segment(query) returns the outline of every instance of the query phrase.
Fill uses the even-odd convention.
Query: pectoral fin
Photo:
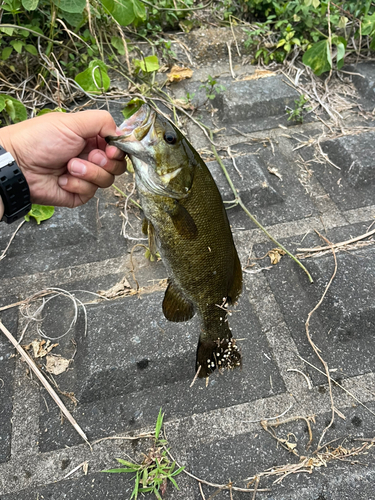
[[[193,304],[185,298],[185,297],[178,287],[175,286],[173,282],[170,281],[167,290],[166,290],[162,306],[164,315],[169,321],[177,322],[181,322],[186,321],[190,319],[194,316],[195,312]]]
[[[185,207],[181,205],[178,201],[176,201],[172,209],[167,208],[166,211],[170,216],[174,226],[177,231],[179,235],[186,239],[192,240],[198,237],[198,230],[196,225],[193,219]]]

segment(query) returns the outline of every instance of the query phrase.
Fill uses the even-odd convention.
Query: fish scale
[[[168,285],[163,302],[163,312],[167,319],[173,321],[187,321],[197,312],[201,319],[201,329],[197,351],[196,369],[199,377],[207,377],[217,368],[234,368],[241,365],[241,356],[232,335],[228,322],[227,307],[238,299],[242,289],[242,271],[226,212],[218,189],[206,165],[195,150],[183,135],[173,124],[145,106],[121,126],[126,132],[123,136],[107,138],[108,142],[128,153],[134,166],[137,187],[143,211],[149,226],[149,234],[156,242],[150,241],[150,247],[157,246],[169,276]],[[176,141],[169,145],[168,140]]]

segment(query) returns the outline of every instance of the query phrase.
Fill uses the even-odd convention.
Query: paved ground
[[[303,260],[315,280],[310,285],[304,272],[286,256],[272,267],[268,258],[248,261],[249,257],[261,257],[275,246],[237,206],[228,211],[242,264],[245,268],[243,294],[230,321],[236,336],[242,340],[243,370],[210,377],[208,388],[201,379],[190,387],[194,374],[194,361],[199,328],[197,320],[179,324],[166,322],[161,310],[165,273],[162,263],[148,263],[140,246],[130,253],[135,243],[120,234],[123,219],[113,189],[108,189],[84,207],[75,210],[57,209],[53,218],[39,226],[25,223],[0,264],[0,308],[50,286],[72,291],[86,304],[88,329],[85,336],[82,308],[75,325],[52,352],[72,360],[68,370],[54,377],[61,391],[72,392],[79,401],[76,407],[67,396],[61,396],[91,442],[107,436],[133,436],[153,428],[160,406],[165,412],[166,430],[172,454],[191,473],[211,483],[225,484],[231,479],[237,487],[246,488],[246,479],[276,466],[299,463],[300,457],[311,456],[331,415],[327,380],[318,370],[323,368],[306,337],[305,323],[309,313],[318,302],[335,269],[332,252]],[[287,121],[285,106],[293,107],[298,94],[282,75],[254,80],[232,81],[228,65],[223,62],[216,66],[196,71],[194,80],[174,87],[176,96],[196,92],[196,100],[205,98],[198,78],[220,74],[220,83],[228,88],[214,103],[213,127],[224,128],[215,138],[230,174],[248,208],[288,249],[326,245],[315,233],[315,229],[335,243],[349,240],[374,229],[375,205],[374,131],[373,122],[375,66],[368,62],[348,69],[363,76],[352,76],[358,94],[344,123],[346,134],[328,139],[329,131],[315,115],[308,116],[302,126]],[[108,475],[99,471],[116,465],[115,457],[138,457],[150,444],[144,440],[106,440],[94,445],[92,452],[60,414],[49,396],[41,389],[5,339],[0,336],[0,500],[70,499],[130,499],[131,484],[127,475]],[[337,254],[337,274],[322,304],[310,320],[310,332],[334,378],[354,398],[338,386],[333,387],[334,404],[340,413],[323,439],[333,447],[358,448],[374,436],[375,424],[375,283],[375,251],[369,237]],[[294,473],[275,485],[276,476],[262,477],[256,499],[309,499],[314,500],[375,499],[375,454],[370,446],[363,454],[329,462],[309,472]],[[69,328],[74,310],[71,300],[61,296],[46,304],[42,328],[50,337],[58,337]],[[275,428],[278,437],[296,445],[298,456],[286,451],[260,424],[260,420],[284,414],[281,418],[314,416],[312,446],[306,450],[309,438],[306,421],[300,417]],[[219,166],[211,158],[202,132],[187,124],[190,139],[207,160],[225,200],[234,199]],[[107,290],[126,277],[134,288],[133,264],[142,293],[102,301],[84,291]],[[169,487],[165,498],[191,500],[203,499],[196,480],[182,474],[178,478],[180,492]],[[0,313],[1,321],[19,337],[28,321],[16,307]],[[132,210],[127,231],[132,238],[141,237],[139,214]],[[15,227],[0,226],[0,249],[4,249]],[[40,337],[34,324],[30,325],[23,344]],[[80,469],[64,480],[66,475],[85,460],[89,465],[87,476]],[[255,69],[249,66],[235,66],[238,75],[252,75]],[[128,173],[116,183],[124,190],[133,178]],[[231,492],[235,500],[254,498],[252,493]],[[203,110],[196,115],[209,124],[212,118]],[[206,500],[217,490],[203,484]],[[241,177],[226,150],[229,144]],[[230,492],[222,491],[215,498],[230,499]],[[316,140],[324,130],[327,136],[320,139],[321,153]],[[120,121],[118,106],[113,108],[113,115]],[[45,358],[37,361],[43,367]]]

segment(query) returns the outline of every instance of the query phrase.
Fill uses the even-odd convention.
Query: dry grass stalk
[[[336,249],[337,248],[346,246],[351,245],[351,244],[366,238],[374,234],[375,234],[375,229],[352,239],[337,243],[326,246],[315,247],[309,248],[297,248],[297,251],[306,252],[319,252],[327,250],[334,248]]]
[[[373,446],[373,443],[364,443],[362,446],[350,449],[346,449],[341,445],[334,449],[327,446],[325,451],[321,453],[317,453],[313,456],[308,457],[300,456],[300,462],[293,464],[288,464],[270,468],[263,472],[257,474],[245,480],[248,481],[247,486],[249,486],[257,481],[259,483],[260,479],[264,477],[279,476],[274,482],[274,484],[279,484],[288,476],[292,474],[305,473],[311,474],[315,468],[326,467],[328,463],[334,460],[347,461],[348,458],[357,456],[365,452]]]
[[[319,236],[331,247],[335,265],[333,273],[320,299],[316,305],[309,313],[307,319],[305,323],[306,334],[307,338],[315,353],[321,362],[323,364],[328,383],[331,405],[331,421],[323,431],[321,436],[319,440],[318,447],[321,443],[325,434],[329,428],[333,423],[335,415],[337,411],[334,405],[330,375],[328,366],[326,362],[320,354],[319,350],[316,345],[313,341],[311,337],[309,329],[309,325],[311,317],[315,311],[319,308],[323,301],[336,275],[337,269],[337,261],[335,251],[331,243],[326,238],[316,231]]]
[[[39,380],[64,415],[78,433],[91,448],[91,446],[86,435],[67,409],[55,391],[47,380],[43,376],[37,367],[35,363],[28,355],[9,331],[3,324],[0,320],[0,329],[16,349],[26,363]]]
[[[225,484],[218,484],[209,482],[205,480],[201,479],[189,472],[185,468],[183,471],[185,474],[194,479],[200,483],[212,487],[220,489],[220,491],[225,490],[230,490],[242,492],[254,492],[254,489],[250,488],[242,488],[234,486],[230,481]],[[171,459],[175,462],[177,467],[182,467],[175,459],[171,454],[168,449],[167,452]],[[266,492],[271,490],[267,489],[258,489],[258,491]],[[165,429],[164,432],[165,435]]]
[[[9,248],[18,231],[19,231],[22,226],[26,221],[25,218],[18,226],[12,235],[6,247],[3,251],[0,256],[0,261],[4,259]]]
[[[273,438],[277,440],[280,445],[287,450],[298,456],[299,456],[296,450],[296,443],[290,443],[288,440],[278,437],[272,427],[277,427],[280,425],[301,419],[304,420],[307,426],[309,435],[309,441],[306,447],[307,450],[312,444],[313,436],[311,428],[310,421],[315,421],[313,416],[308,417],[300,416],[293,416],[295,417],[290,417],[281,421],[277,420],[276,422],[270,422],[266,420],[260,422],[264,430],[270,434]]]
[[[359,404],[363,407],[369,412],[373,415],[375,416],[375,413],[362,402],[352,393],[349,391],[338,382],[330,377],[330,380],[332,384],[339,387],[347,394],[351,397]],[[297,354],[300,359],[320,373],[324,375],[326,375],[327,374],[309,362],[299,355]]]

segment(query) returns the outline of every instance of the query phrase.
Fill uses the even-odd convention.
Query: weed
[[[311,108],[304,105],[310,100],[303,95],[300,95],[299,99],[294,100],[296,107],[292,109],[287,108],[286,111],[289,116],[288,117],[288,121],[294,121],[298,123],[303,123],[304,115],[311,110]]]
[[[200,84],[199,90],[204,89],[206,94],[207,101],[206,102],[213,99],[219,94],[225,91],[227,89],[222,85],[217,83],[217,80],[213,78],[213,77],[209,75],[207,81],[208,82],[201,85]]]
[[[159,438],[160,434],[164,415],[160,409],[155,428],[154,444],[145,455],[141,464],[131,462],[117,458],[116,460],[126,467],[113,469],[101,471],[111,473],[130,473],[135,474],[132,479],[134,479],[134,487],[130,499],[137,499],[139,493],[153,492],[158,500],[162,500],[162,496],[166,491],[168,480],[178,489],[179,489],[174,477],[181,473],[184,467],[181,467],[175,470],[175,462],[171,462],[168,455],[167,440]]]

